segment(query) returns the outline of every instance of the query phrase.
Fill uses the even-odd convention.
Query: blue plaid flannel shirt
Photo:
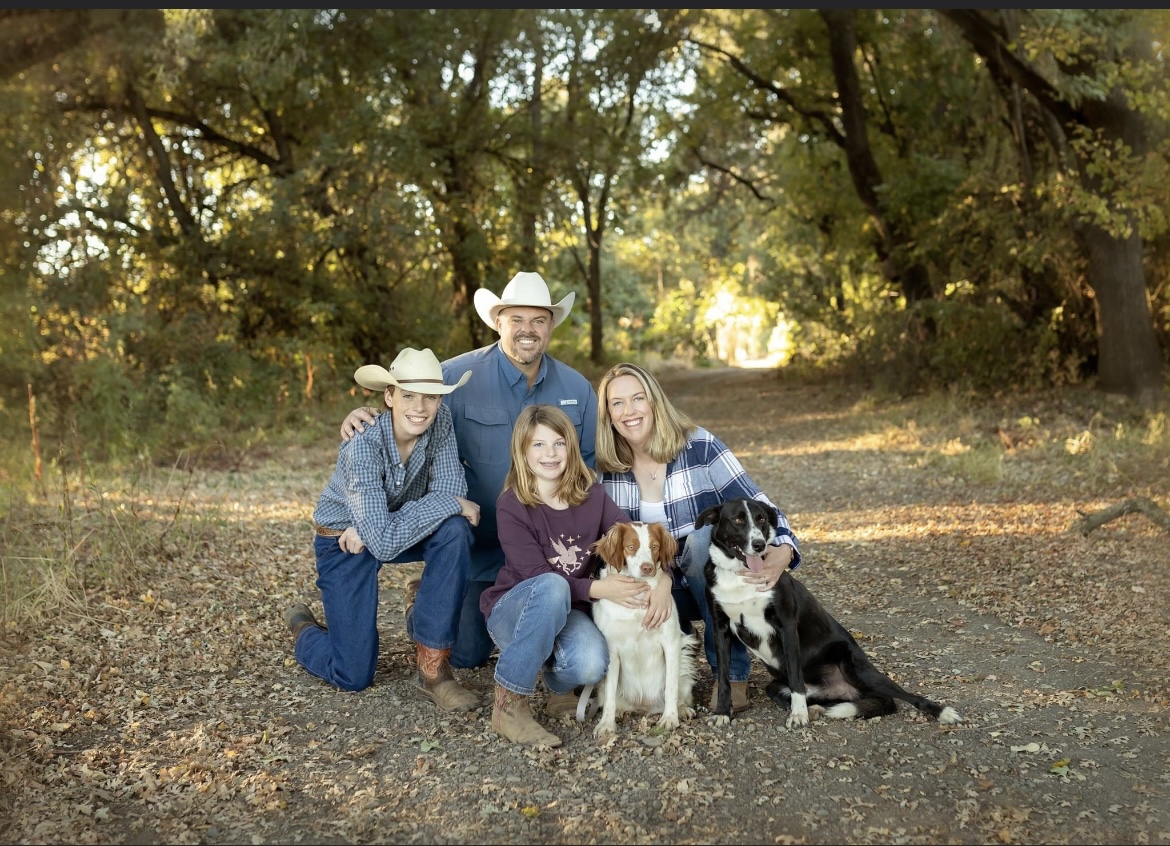
[[[418,439],[407,462],[403,464],[394,438],[391,412],[380,413],[373,424],[340,446],[335,471],[312,513],[318,525],[338,530],[353,526],[370,552],[382,561],[388,561],[434,532],[445,519],[460,514],[462,509],[456,497],[466,497],[467,486],[463,468],[459,460],[451,413],[445,403],[439,406],[433,423]]]
[[[686,582],[681,570],[681,553],[686,537],[694,531],[696,518],[705,509],[733,498],[750,497],[766,503],[776,511],[779,527],[771,543],[778,546],[785,543],[794,547],[790,569],[796,569],[801,559],[797,538],[792,531],[786,516],[753,481],[734,454],[722,441],[704,428],[700,427],[689,438],[684,448],[667,466],[664,482],[664,503],[669,531],[679,542],[680,553],[675,560],[676,587]],[[641,498],[638,486],[632,472],[619,473],[605,472],[602,476],[603,485],[615,503],[635,521],[639,520]]]

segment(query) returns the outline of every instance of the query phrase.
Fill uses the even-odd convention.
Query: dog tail
[[[903,690],[899,697],[915,707],[921,712],[943,724],[952,724],[962,722],[962,717],[952,707],[943,705],[920,695],[913,694]]]

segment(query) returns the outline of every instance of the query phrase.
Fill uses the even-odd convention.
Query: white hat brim
[[[570,312],[575,300],[575,292],[571,292],[556,304],[512,302],[505,302],[494,293],[486,289],[482,288],[475,292],[473,300],[477,313],[486,324],[493,329],[497,329],[496,321],[499,311],[505,308],[514,307],[527,307],[545,309],[551,311],[554,329],[563,322]]]
[[[393,386],[423,394],[442,395],[449,394],[466,383],[471,375],[471,371],[466,371],[456,384],[437,383],[429,380],[407,380],[398,381],[384,368],[378,365],[364,365],[355,371],[354,378],[357,383],[364,388],[376,391],[383,391],[388,387]]]

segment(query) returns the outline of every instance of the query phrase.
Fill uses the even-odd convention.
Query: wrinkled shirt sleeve
[[[344,450],[339,462],[344,480],[344,495],[359,536],[370,552],[382,561],[388,561],[434,532],[444,520],[461,513],[461,507],[455,496],[466,496],[466,483],[456,449],[456,444],[448,422],[431,456],[419,456],[423,467],[406,483],[404,491],[393,491],[389,469],[389,454],[378,455],[373,447],[374,439],[353,439],[354,449]],[[413,461],[407,468],[414,470]],[[420,443],[415,449],[424,449]]]

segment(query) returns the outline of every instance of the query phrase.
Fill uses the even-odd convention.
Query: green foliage
[[[1047,324],[1026,326],[1001,303],[979,303],[961,295],[947,300],[922,302],[909,309],[875,317],[858,342],[850,366],[881,390],[902,396],[931,389],[950,388],[995,394],[1011,388],[1030,388],[1079,382],[1080,360],[1062,356],[1058,339],[1061,316],[1058,310],[1052,313]]]
[[[1093,373],[1099,304],[1076,228],[1086,220],[1160,244],[1166,232],[1170,105],[1162,62],[1146,48],[1170,32],[1166,11],[1038,10],[1018,13],[1020,61],[1031,61],[1066,104],[1138,114],[1145,132],[1131,138],[1092,129],[1054,133],[1026,96],[1016,112],[942,11],[858,9],[852,16],[868,143],[880,181],[864,202],[846,148],[826,17],[817,10],[173,10],[116,16],[127,38],[79,35],[72,46],[0,84],[0,293],[0,415],[27,430],[27,385],[35,389],[48,457],[167,460],[185,449],[240,449],[350,393],[356,365],[387,361],[402,345],[431,346],[444,358],[491,338],[472,311],[471,297],[480,285],[499,291],[511,274],[534,263],[559,295],[578,292],[573,316],[554,336],[553,353],[586,371],[627,356],[680,364],[791,354],[792,366],[809,371],[853,370],[901,392],[954,382],[989,391],[1017,384],[1070,384]],[[1150,301],[1163,350],[1170,338],[1166,253],[1152,245],[1147,251]],[[590,363],[589,239],[600,236],[602,349],[599,363]],[[906,309],[899,268],[920,268],[928,282],[927,299]]]

